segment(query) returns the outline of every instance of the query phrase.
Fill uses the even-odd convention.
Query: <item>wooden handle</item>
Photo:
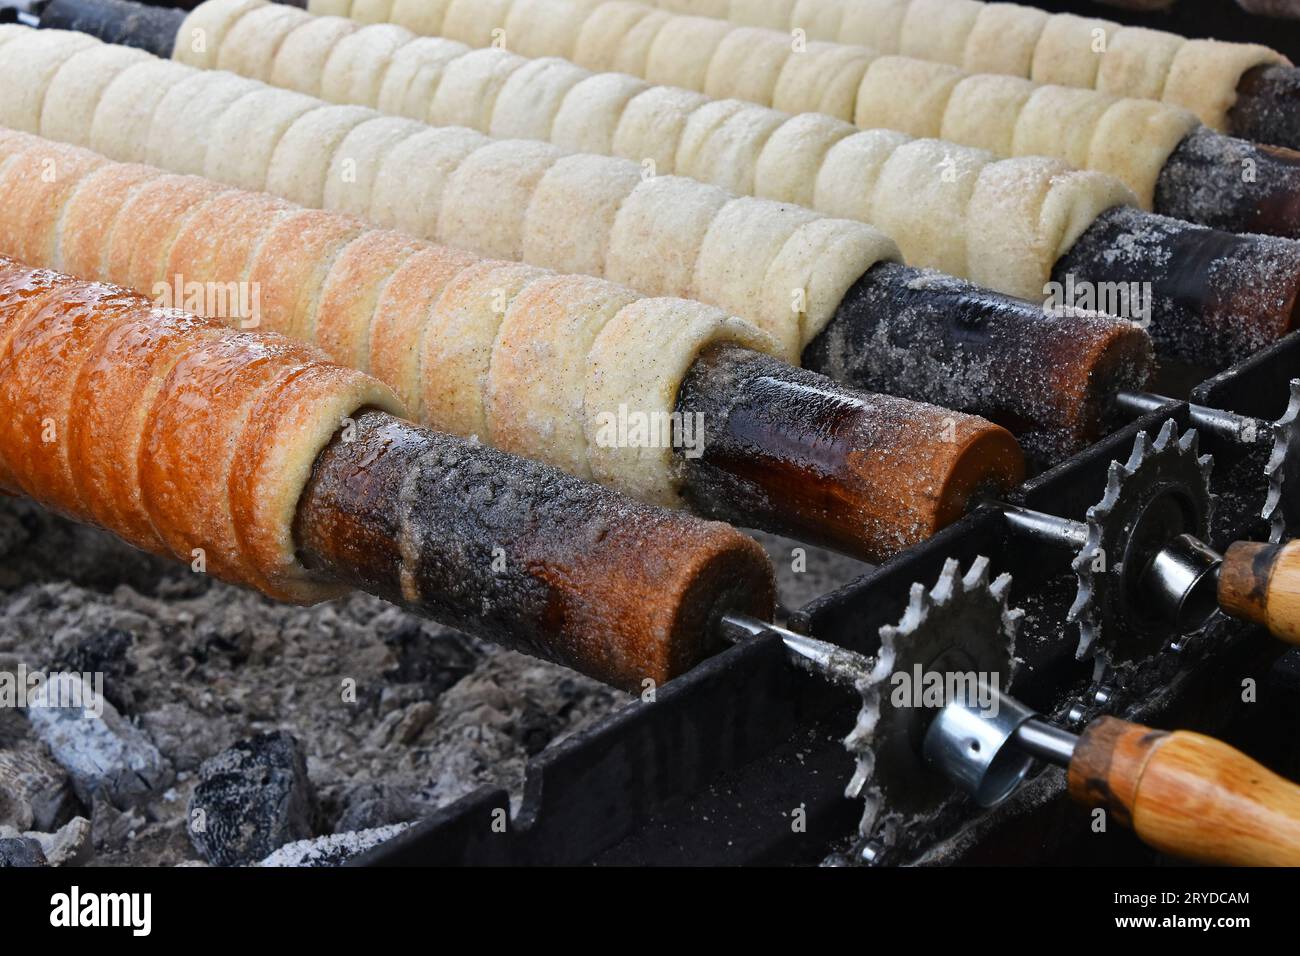
[[[1191,860],[1221,865],[1300,866],[1300,788],[1218,740],[1186,731],[1166,732],[1104,716],[1091,724],[1080,738],[1068,771],[1070,795],[1086,805],[1103,807],[1156,849]]]
[[[1280,545],[1240,542],[1231,545],[1227,551],[1220,572],[1217,598],[1224,613],[1265,626],[1275,636],[1289,643],[1300,645],[1300,539]]]

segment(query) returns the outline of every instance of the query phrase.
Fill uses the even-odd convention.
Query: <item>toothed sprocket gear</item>
[[[954,793],[950,784],[926,768],[921,757],[921,742],[934,708],[894,700],[894,674],[912,675],[918,665],[924,673],[973,673],[988,681],[996,673],[999,689],[1006,691],[1012,676],[1015,631],[1022,612],[1008,608],[1007,600],[1011,579],[1005,573],[990,584],[988,560],[980,556],[963,576],[957,561],[949,559],[933,589],[913,584],[908,606],[899,623],[880,628],[881,647],[870,672],[857,682],[863,700],[855,728],[843,742],[858,763],[847,793],[867,802],[860,829],[864,839],[877,834],[886,819],[903,824],[934,815]]]
[[[1139,589],[1140,579],[1155,554],[1181,533],[1208,540],[1213,502],[1209,481],[1212,456],[1199,456],[1195,429],[1179,435],[1175,421],[1167,420],[1153,443],[1145,431],[1138,434],[1128,462],[1111,461],[1103,498],[1086,512],[1086,540],[1071,564],[1078,578],[1077,594],[1067,618],[1079,628],[1077,657],[1084,659],[1095,654],[1108,664],[1142,659],[1160,651],[1173,633],[1169,624],[1148,606]]]
[[[1288,539],[1300,525],[1300,379],[1292,379],[1289,384],[1289,401],[1283,416],[1270,425],[1272,444],[1271,453],[1265,468],[1265,474],[1268,480],[1267,494],[1262,516],[1269,524],[1269,541],[1277,545]]]

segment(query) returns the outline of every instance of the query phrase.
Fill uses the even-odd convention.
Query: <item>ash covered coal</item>
[[[0,834],[8,861],[71,865],[189,865],[248,859],[270,865],[336,865],[483,785],[503,786],[520,799],[527,759],[625,705],[625,695],[562,668],[485,644],[361,594],[313,608],[288,607],[133,550],[110,536],[63,520],[26,501],[0,497],[0,672],[35,669],[102,674],[104,700],[140,740],[156,750],[173,776],[171,782],[119,807],[101,792],[79,797],[71,769],[61,764],[23,711],[0,707]],[[205,762],[228,767],[231,749],[267,733],[293,739],[300,750],[314,804],[268,843],[216,849],[189,835]],[[794,608],[863,572],[861,563],[781,539],[763,537],[778,567],[784,605]]]
[[[624,695],[562,668],[481,643],[363,595],[312,608],[288,607],[135,551],[108,535],[62,520],[25,501],[0,498],[0,670],[90,671],[102,674],[105,701],[175,772],[171,785],[123,808],[102,794],[77,795],[71,768],[61,765],[24,713],[0,708],[0,822],[18,834],[53,833],[79,815],[91,822],[92,864],[175,864],[206,859],[187,833],[188,813],[205,762],[260,734],[282,732],[298,741],[316,801],[308,831],[285,831],[285,839],[314,838],[410,822],[484,785],[500,785],[520,794],[527,757],[623,705]],[[14,844],[12,856],[24,858],[26,844]]]

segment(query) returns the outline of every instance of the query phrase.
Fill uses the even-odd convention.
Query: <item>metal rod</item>
[[[869,675],[875,664],[873,659],[830,643],[795,632],[776,624],[745,615],[727,614],[722,617],[721,628],[723,638],[735,644],[771,633],[780,636],[794,663],[809,672],[823,677],[840,686],[855,688],[860,680]]]
[[[1078,739],[1073,733],[1035,718],[1031,718],[1018,726],[1014,731],[1013,738],[1016,744],[1026,753],[1046,762],[1061,766],[1068,766],[1073,756]]]
[[[1202,405],[1189,404],[1189,415],[1194,426],[1202,432],[1209,433],[1234,443],[1252,444],[1261,436],[1269,434],[1268,423],[1260,419]],[[1120,391],[1114,395],[1114,404],[1117,409],[1134,417],[1158,412],[1177,402],[1172,398],[1151,393],[1130,391]]]
[[[1081,548],[1087,541],[1087,528],[1083,523],[1004,503],[993,503],[1002,513],[1013,530],[1031,539],[1066,548],[1075,549]]]

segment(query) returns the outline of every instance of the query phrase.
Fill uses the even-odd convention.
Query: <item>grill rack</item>
[[[779,639],[773,636],[730,648],[660,689],[654,703],[638,701],[529,761],[522,803],[512,816],[506,790],[481,788],[354,861],[354,865],[815,864],[851,847],[861,806],[843,795],[853,764],[839,741],[852,726],[858,700],[791,666]],[[792,613],[792,627],[860,652],[873,653],[879,626],[898,620],[912,582],[934,582],[947,558],[990,557],[993,573],[1012,572],[1011,605],[1029,609],[1017,647],[1023,662],[1016,693],[1041,711],[1063,717],[1088,689],[1092,665],[1074,660],[1075,639],[1063,622],[1075,586],[1067,562],[1044,545],[1019,538],[1009,548],[1007,526],[996,512],[982,508],[920,544]],[[1113,696],[1107,711],[1153,722],[1176,716],[1199,729],[1223,731],[1229,721],[1237,675],[1278,666],[1300,687],[1284,646],[1255,629],[1221,618],[1192,647],[1166,655]],[[1017,828],[1030,827],[1035,839],[1016,837],[1017,862],[1044,862],[1085,826],[1061,827],[1069,808],[1061,774],[1045,774],[1006,804],[985,813],[966,806],[951,823],[946,838],[890,855],[888,862],[959,862],[988,856]],[[1111,460],[1126,458],[1139,430],[1154,434],[1167,418],[1188,425],[1186,401],[1136,420],[1019,488],[1015,503],[1078,519],[1099,498]],[[1295,333],[1190,390],[1190,402],[1273,420],[1285,411],[1289,380],[1300,374],[1300,333]],[[1201,449],[1216,456],[1211,487],[1219,496],[1211,544],[1267,534],[1259,513],[1264,491],[1259,457],[1204,435]],[[795,833],[791,813],[802,806],[807,828]],[[1132,853],[1131,838],[1117,836],[1111,842]]]
[[[840,743],[858,706],[857,700],[790,666],[780,639],[772,636],[728,649],[660,690],[654,703],[637,702],[530,760],[522,803],[512,815],[507,791],[483,787],[354,861],[352,865],[433,864],[813,864],[851,846],[861,806],[842,795],[853,765]],[[790,614],[792,627],[861,652],[873,652],[877,628],[898,619],[912,581],[933,582],[947,558],[991,557],[994,571],[1014,574],[1011,604],[1033,610],[1018,647],[1027,664],[1016,692],[1034,707],[1060,717],[1087,691],[1090,667],[1073,659],[1074,639],[1063,624],[1074,586],[1067,561],[1022,538],[1009,548],[1006,526],[996,512],[976,511],[945,531]],[[1112,701],[1109,711],[1154,722],[1174,714],[1192,715],[1200,729],[1223,729],[1231,715],[1222,711],[1238,673],[1271,666],[1300,703],[1300,656],[1244,626],[1221,619],[1191,653],[1167,656]],[[1048,774],[993,812],[961,814],[942,840],[892,856],[889,862],[1043,862],[1068,841],[1043,839],[1071,813],[1059,775]],[[1141,429],[1153,435],[1168,417],[1187,427],[1187,403],[1172,402],[1023,485],[1013,502],[1075,519],[1098,499],[1111,459],[1124,459]],[[1188,397],[1195,403],[1268,420],[1283,413],[1289,380],[1300,374],[1300,332],[1194,387]],[[1031,0],[1037,7],[1228,40],[1256,40],[1262,21],[1220,0],[1179,0],[1171,12],[1144,14],[1100,5],[1091,0]],[[1201,449],[1215,455],[1214,490],[1223,493],[1211,543],[1265,536],[1259,463],[1204,434]],[[1268,44],[1300,61],[1300,23],[1267,20]],[[806,829],[794,832],[790,812],[800,806],[806,813]],[[194,3],[145,0],[159,7],[190,8]],[[998,844],[1017,847],[1012,859],[998,859]],[[1136,841],[1117,836],[1130,854]]]

